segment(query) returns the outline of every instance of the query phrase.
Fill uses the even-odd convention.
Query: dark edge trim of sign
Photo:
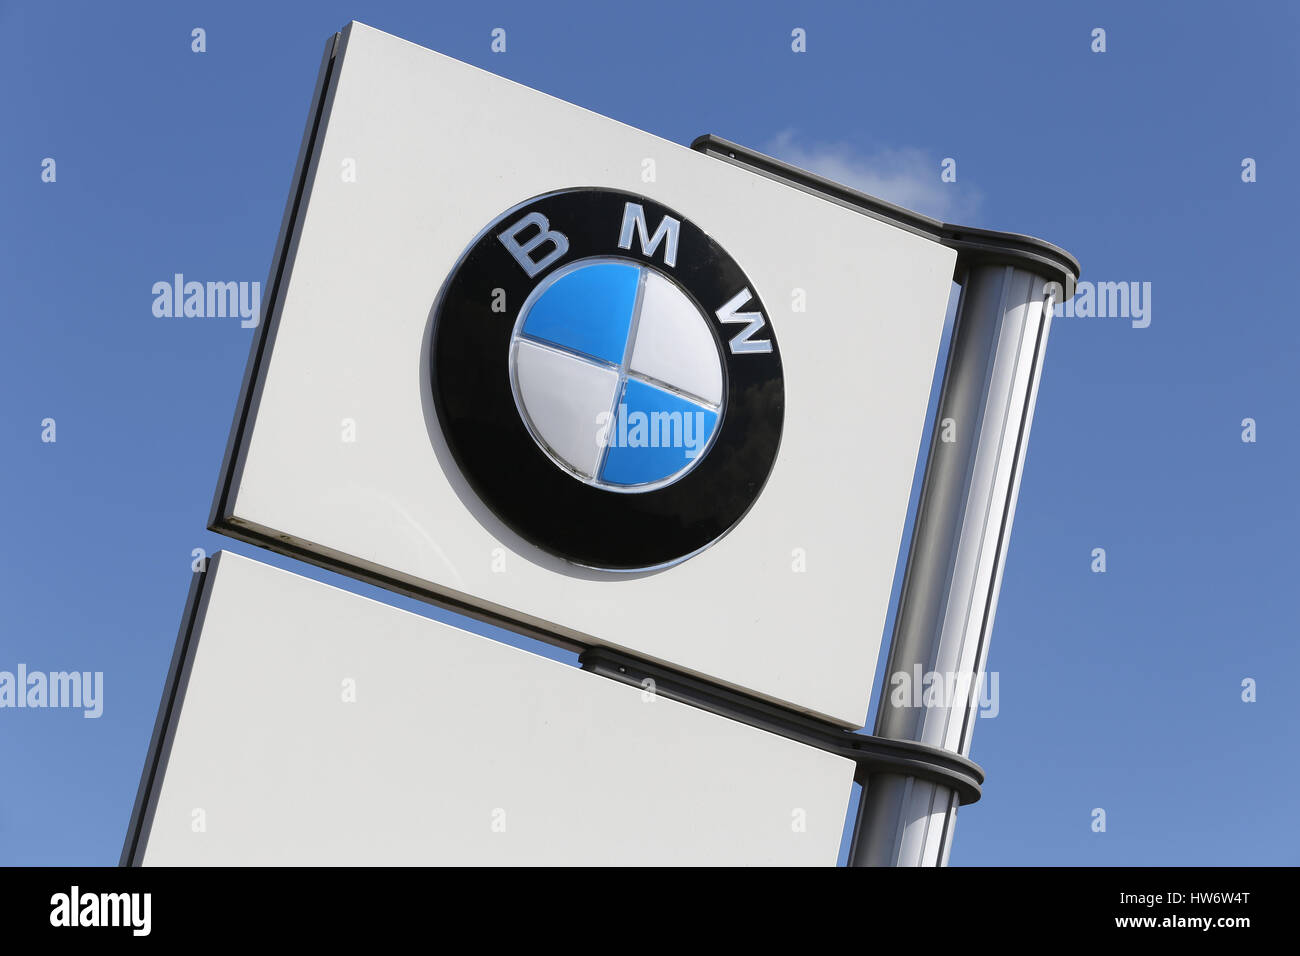
[[[1052,243],[1027,235],[948,224],[851,188],[711,134],[704,134],[690,144],[693,150],[725,161],[950,247],[959,253],[962,267],[978,263],[997,263],[1021,266],[1058,282],[1071,294],[1080,274],[1080,265],[1073,255]]]
[[[655,695],[683,703],[839,756],[855,763],[855,781],[864,784],[872,773],[902,774],[931,781],[954,790],[963,806],[979,800],[985,772],[976,763],[958,754],[918,742],[878,737],[830,727],[824,721],[791,713],[788,708],[771,704],[701,679],[606,648],[590,648],[579,657],[584,670],[627,684],[642,687]]]
[[[223,457],[221,473],[209,517],[209,530],[223,531],[230,488],[242,462],[246,437],[246,425],[259,390],[263,361],[273,337],[270,331],[278,303],[283,279],[305,201],[308,178],[315,162],[318,138],[337,77],[335,67],[346,38],[347,28],[327,39],[294,172],[293,187],[283,215],[259,325],[244,373],[232,428]],[[148,832],[181,705],[195,646],[193,638],[200,628],[213,574],[220,554],[211,557],[204,571],[194,574],[162,696],[120,860],[119,866],[138,866],[142,862]]]
[[[589,642],[567,637],[557,631],[528,624],[504,613],[477,606],[451,592],[442,592],[358,563],[357,559],[342,555],[311,542],[303,542],[289,536],[273,532],[257,524],[233,519],[222,526],[209,529],[231,538],[300,560],[307,564],[428,604],[448,610],[467,618],[502,628],[510,632],[576,653],[590,646]]]
[[[206,561],[203,572],[194,572],[167,676],[120,859],[119,866],[137,866],[141,864],[156,805],[158,790],[168,759],[187,684],[196,643],[194,639],[201,629],[214,572],[220,557],[219,552]]]
[[[246,365],[232,426],[223,458],[219,480],[209,515],[208,529],[221,532],[229,518],[229,494],[243,468],[247,436],[246,423],[252,419],[260,396],[265,355],[269,354],[274,338],[273,326],[277,320],[283,282],[298,235],[304,209],[309,195],[308,184],[316,164],[319,134],[324,125],[338,77],[336,66],[343,53],[349,27],[327,39],[313,94],[312,104],[297,159],[292,188],[286,206],[266,287],[269,294],[265,297],[255,340]]]

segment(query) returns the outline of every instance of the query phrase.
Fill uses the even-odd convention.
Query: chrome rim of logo
[[[776,459],[785,401],[779,351],[767,314],[748,279],[726,252],[689,220],[649,199],[620,191],[590,188],[545,194],[513,208],[494,220],[465,252],[442,290],[436,310],[431,362],[435,406],[450,450],[474,491],[497,517],[528,541],[575,564],[606,570],[638,570],[671,566],[705,549],[732,529],[757,499]]]

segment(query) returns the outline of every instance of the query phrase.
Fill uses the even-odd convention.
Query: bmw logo
[[[726,251],[687,218],[647,198],[615,190],[584,188],[544,194],[510,209],[488,225],[463,255],[443,288],[435,313],[431,357],[434,402],[449,449],[473,490],[499,519],[531,543],[576,565],[617,572],[669,567],[703,550],[729,532],[756,501],[774,464],[782,431],[784,396],[781,360],[774,332],[753,285]]]

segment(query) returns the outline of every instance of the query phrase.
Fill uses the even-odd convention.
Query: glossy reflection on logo
[[[665,567],[695,555],[726,534],[752,506],[772,470],[780,440],[784,405],[780,354],[770,321],[749,280],[721,247],[683,216],[642,196],[591,187],[541,195],[506,212],[483,231],[453,270],[438,301],[431,356],[434,400],[449,448],[472,489],[503,522],[536,546],[581,566],[624,571]]]

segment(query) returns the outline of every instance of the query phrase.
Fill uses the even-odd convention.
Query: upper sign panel
[[[609,645],[850,726],[865,720],[954,263],[951,249],[355,23],[342,32],[322,74],[318,105],[281,241],[278,285],[255,353],[214,514],[214,527],[577,644]]]

